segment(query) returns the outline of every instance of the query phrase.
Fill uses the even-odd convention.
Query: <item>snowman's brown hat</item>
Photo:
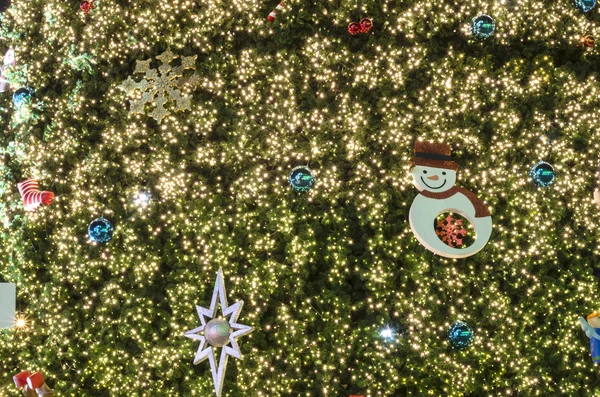
[[[447,144],[416,140],[414,148],[414,156],[411,160],[412,165],[418,165],[425,166],[448,169],[456,171],[459,167],[458,164],[451,160],[451,150],[450,145]]]

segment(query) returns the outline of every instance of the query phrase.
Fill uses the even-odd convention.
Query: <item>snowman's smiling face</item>
[[[413,183],[419,191],[443,192],[448,190],[453,187],[456,181],[456,171],[448,169],[416,165],[412,168]]]

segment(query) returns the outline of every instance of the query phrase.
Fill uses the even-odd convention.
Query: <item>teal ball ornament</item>
[[[216,318],[209,321],[206,325],[204,331],[204,335],[207,341],[211,346],[216,347],[222,347],[228,343],[231,332],[230,326],[229,322],[224,319],[220,318]]]
[[[294,168],[293,168],[289,175],[288,179],[290,184],[294,190],[300,192],[307,191],[314,185],[315,181],[315,177],[312,171],[306,166],[299,166]]]
[[[471,28],[471,32],[473,36],[479,39],[486,39],[490,37],[494,34],[495,28],[494,19],[487,15],[480,15],[472,19]]]
[[[595,8],[596,4],[596,0],[574,0],[574,4],[577,9],[583,13],[586,13],[590,11]]]
[[[88,235],[90,240],[97,243],[103,244],[108,242],[112,239],[114,231],[114,227],[112,223],[108,220],[102,217],[92,221],[88,228]]]
[[[453,324],[452,324],[448,331],[448,337],[451,344],[454,349],[460,350],[468,348],[472,343],[474,339],[474,335],[473,330],[468,324],[462,321],[457,321]]]
[[[547,187],[551,185],[555,180],[555,171],[552,165],[544,161],[540,161],[530,169],[529,175],[533,184],[539,187]]]
[[[14,105],[18,108],[25,105],[29,104],[34,94],[34,92],[31,88],[27,87],[22,87],[24,88],[20,88],[13,93],[13,101]]]

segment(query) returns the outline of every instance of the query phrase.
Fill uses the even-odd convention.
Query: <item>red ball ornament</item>
[[[373,27],[373,23],[371,18],[364,18],[360,21],[359,26],[360,24],[360,33],[368,33],[371,28]]]
[[[348,32],[352,35],[356,35],[361,32],[361,28],[359,23],[353,22],[351,22],[348,26]]]
[[[93,0],[83,0],[80,4],[80,8],[84,13],[85,14],[89,14],[90,10],[94,9]]]

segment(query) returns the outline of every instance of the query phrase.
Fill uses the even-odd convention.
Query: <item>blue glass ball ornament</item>
[[[22,87],[24,88],[20,88],[14,92],[13,97],[13,102],[16,107],[20,107],[30,102],[32,97],[34,93],[32,89],[28,87]]]
[[[313,172],[306,166],[299,166],[294,168],[293,168],[289,175],[289,180],[290,184],[294,190],[300,192],[309,190],[313,186],[315,182],[315,178]]]
[[[540,161],[531,168],[529,175],[531,179],[533,184],[539,187],[548,187],[554,182],[555,178],[555,172],[553,167],[548,162]]]
[[[108,242],[112,239],[114,231],[114,227],[112,223],[103,217],[93,220],[90,224],[88,228],[88,235],[90,240],[94,242],[103,244]]]
[[[494,20],[489,16],[484,14],[473,18],[471,25],[471,32],[473,36],[479,39],[485,39],[490,37],[493,35],[495,28]]]
[[[459,350],[464,349],[470,346],[474,339],[474,334],[472,328],[466,323],[462,321],[457,321],[453,324],[452,324],[448,331],[448,337],[450,342],[455,349]]]
[[[584,13],[586,13],[590,11],[595,8],[596,4],[596,0],[574,0],[575,7],[580,11]]]

